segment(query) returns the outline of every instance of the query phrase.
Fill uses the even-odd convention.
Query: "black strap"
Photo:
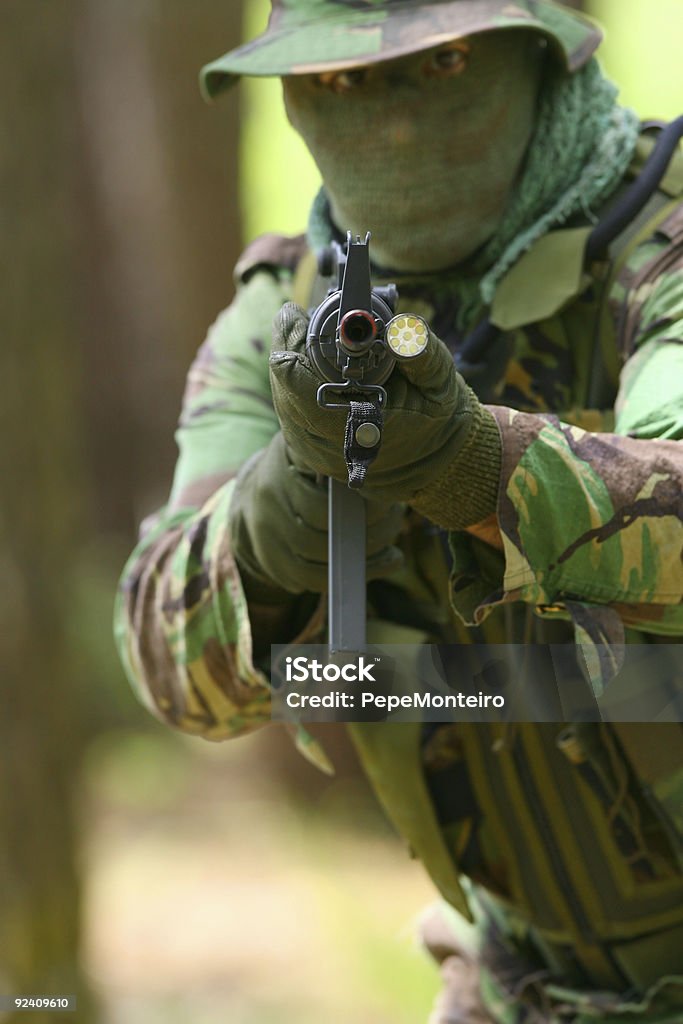
[[[586,245],[585,258],[587,264],[599,256],[638,215],[661,183],[677,147],[683,135],[683,115],[670,124],[662,128],[661,133],[653,150],[636,180],[611,208],[592,232]]]
[[[512,338],[494,325],[486,318],[469,334],[461,348],[454,355],[456,369],[473,389],[480,401],[487,402],[491,400],[496,386],[504,375],[510,357]]]
[[[351,400],[345,428],[344,453],[348,471],[348,487],[354,489],[362,488],[369,466],[379,453],[383,420],[383,416],[380,401],[359,401]],[[376,428],[377,440],[370,446],[359,443],[358,429],[366,427]]]

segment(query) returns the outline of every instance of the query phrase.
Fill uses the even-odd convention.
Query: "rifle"
[[[379,453],[387,394],[384,387],[398,360],[413,358],[424,350],[430,336],[426,322],[413,314],[396,314],[398,291],[394,284],[372,288],[369,252],[370,233],[354,241],[349,230],[345,247],[335,242],[319,256],[320,274],[334,279],[323,302],[312,312],[307,337],[307,352],[323,381],[317,391],[317,402],[324,409],[347,409],[344,451],[348,469],[348,484],[329,478],[328,545],[329,571],[329,644],[331,653],[360,653],[365,649],[366,623],[366,504],[358,489],[362,486],[369,466]]]

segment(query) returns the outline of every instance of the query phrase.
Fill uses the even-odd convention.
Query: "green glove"
[[[462,529],[486,519],[495,511],[500,471],[502,447],[496,421],[456,371],[447,347],[433,333],[423,354],[397,365],[385,387],[387,396],[381,449],[371,466],[361,493],[368,499],[384,503],[407,502],[438,525],[451,529]],[[293,463],[345,482],[348,474],[343,452],[346,411],[320,408],[315,394],[321,381],[304,348],[309,319],[300,307],[288,302],[276,317],[270,365],[271,383],[274,404]]]
[[[278,432],[268,446],[245,463],[238,475],[229,514],[229,524],[233,550],[249,597],[266,602],[276,601],[283,591],[296,594],[308,591],[319,593],[327,590],[328,540],[328,489],[326,480],[319,482],[299,471],[289,460],[283,436]],[[389,508],[370,501],[367,506],[367,579],[385,577],[402,565],[402,553],[393,544],[402,527],[405,510],[396,504]]]

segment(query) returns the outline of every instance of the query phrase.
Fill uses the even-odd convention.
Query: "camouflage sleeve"
[[[504,449],[498,512],[506,565],[501,591],[482,602],[475,617],[483,618],[491,605],[516,598],[548,610],[569,611],[577,626],[581,614],[587,622],[592,612],[596,639],[608,619],[662,635],[681,635],[683,628],[683,244],[660,239],[639,247],[617,283],[612,297],[622,310],[621,340],[627,358],[620,379],[614,433],[589,433],[549,415],[524,414],[505,407],[490,407],[500,427]]]
[[[272,318],[284,300],[286,280],[268,272],[257,272],[239,289],[235,301],[215,322],[190,369],[177,438],[180,454],[168,505],[144,524],[140,542],[125,567],[116,606],[115,633],[126,672],[139,698],[157,717],[184,730],[213,740],[235,735],[270,720],[270,708],[266,677],[253,665],[248,609],[228,540],[228,511],[236,472],[243,461],[268,443],[279,427],[270,398],[268,367]]]

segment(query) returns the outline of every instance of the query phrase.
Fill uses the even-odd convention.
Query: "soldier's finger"
[[[401,531],[404,522],[406,506],[398,503],[389,504],[384,502],[366,501],[366,512],[368,529],[387,538],[387,542],[394,540]]]
[[[293,512],[313,530],[319,531],[323,536],[323,543],[327,544],[328,512],[328,487],[326,479],[322,484],[305,477],[292,465],[287,474],[287,497]]]
[[[283,305],[273,321],[273,351],[284,350],[302,352],[305,348],[309,319],[304,309],[291,301]]]
[[[445,344],[431,332],[427,346],[421,354],[401,361],[398,365],[399,372],[428,399],[438,401],[449,393],[455,386],[456,374],[452,356]]]

